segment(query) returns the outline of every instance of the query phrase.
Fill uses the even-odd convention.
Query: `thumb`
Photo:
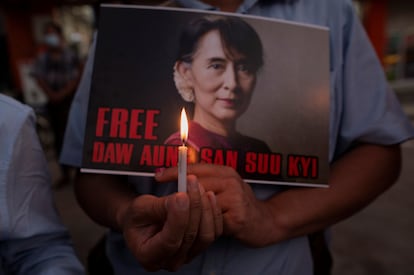
[[[183,193],[177,193],[164,197],[155,197],[151,195],[142,195],[138,205],[136,205],[136,209],[142,213],[147,219],[154,221],[164,221],[169,222],[170,219],[172,223],[177,222],[184,220],[190,204],[189,199],[187,194]]]
[[[167,242],[169,241],[173,243],[181,240],[185,232],[188,225],[190,203],[188,195],[185,193],[179,192],[167,197],[165,204],[165,208],[167,215],[163,228],[161,232],[161,238]]]
[[[158,216],[161,214],[166,214],[166,219],[160,232],[151,239],[152,244],[150,248],[147,252],[147,255],[151,255],[153,259],[157,259],[165,261],[166,258],[169,258],[176,254],[180,247],[188,225],[190,201],[188,195],[185,193],[176,193],[167,197],[162,207],[158,203],[155,210]]]
[[[189,213],[190,202],[189,198],[187,194],[182,192],[178,192],[171,195],[167,197],[166,198],[164,205],[164,210],[168,213],[167,215],[167,219],[166,223],[180,223],[182,222],[187,223],[188,221],[188,217],[187,217]]]
[[[139,216],[144,220],[156,222],[165,221],[167,218],[168,204],[168,200],[171,200],[170,196],[166,197],[157,197],[150,195],[141,195],[137,203],[134,208],[136,209],[138,213],[142,213]]]
[[[167,182],[176,181],[178,177],[178,168],[176,167],[172,167],[168,168],[160,169],[155,173],[155,179],[159,182]]]

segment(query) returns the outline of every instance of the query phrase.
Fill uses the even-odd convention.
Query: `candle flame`
[[[188,135],[188,121],[186,113],[184,107],[181,112],[181,119],[180,130],[181,138],[183,142],[183,144],[187,141]]]

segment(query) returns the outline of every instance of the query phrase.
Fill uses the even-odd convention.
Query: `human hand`
[[[188,173],[196,176],[203,187],[208,191],[214,192],[223,214],[224,228],[224,234],[232,236],[249,245],[259,247],[269,244],[268,239],[269,232],[274,231],[272,220],[272,213],[270,208],[265,201],[258,200],[255,196],[249,184],[245,183],[235,170],[226,166],[199,163],[188,166]],[[171,181],[177,177],[177,170],[175,167],[166,169],[161,173],[156,175],[157,180],[163,182]]]
[[[146,270],[151,271],[162,269],[174,271],[202,251],[222,233],[221,211],[217,206],[214,195],[210,192],[205,192],[203,188],[200,189],[197,179],[193,176],[188,176],[188,193],[177,193],[161,198],[149,195],[141,195],[132,201],[121,221],[124,237],[129,248]]]

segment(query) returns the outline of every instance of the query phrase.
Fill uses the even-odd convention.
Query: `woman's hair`
[[[184,78],[177,72],[177,63],[182,62],[191,64],[194,56],[198,48],[200,39],[206,34],[211,31],[218,31],[226,54],[230,59],[239,54],[243,55],[245,64],[250,72],[255,73],[263,66],[263,51],[262,44],[258,35],[252,27],[244,21],[237,17],[209,15],[197,19],[187,24],[182,33],[180,39],[178,54],[174,68],[174,82],[179,93],[185,101],[190,102],[194,101],[194,93],[192,88]]]
[[[245,56],[247,64],[254,73],[263,66],[263,48],[259,37],[255,30],[247,23],[238,17],[232,16],[226,16],[210,15],[199,18],[198,18],[186,25],[181,35],[180,40],[177,61],[181,61],[191,63],[194,55],[197,50],[200,38],[209,32],[214,30],[218,30],[223,45],[226,52],[230,58],[237,53]]]

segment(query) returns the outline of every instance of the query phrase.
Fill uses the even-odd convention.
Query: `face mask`
[[[48,34],[46,35],[45,35],[44,39],[44,43],[49,46],[54,47],[58,47],[60,43],[60,40],[58,36],[54,34]]]

